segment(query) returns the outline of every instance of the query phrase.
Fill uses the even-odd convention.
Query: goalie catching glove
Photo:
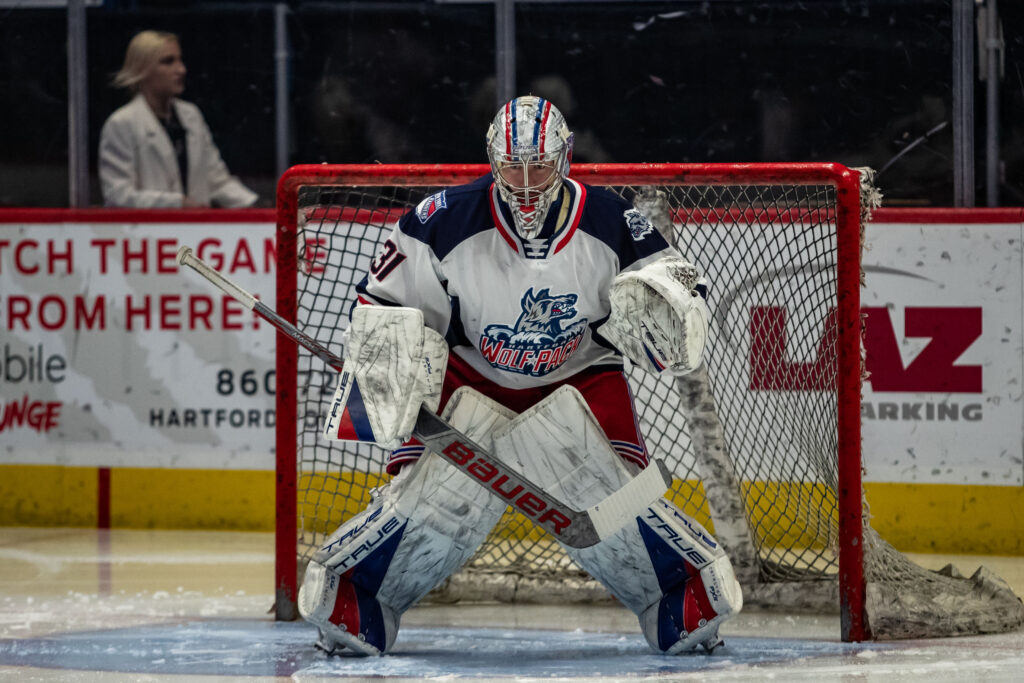
[[[353,312],[344,353],[345,364],[324,428],[324,437],[333,440],[374,442],[387,449],[395,449],[411,435],[421,403],[433,412],[438,406],[448,355],[447,344],[439,333],[424,326],[422,312],[418,309],[399,307],[359,306]]]
[[[634,271],[621,273],[613,280],[609,293],[612,314],[598,331],[635,364],[657,373],[666,371],[673,375],[684,375],[700,366],[707,339],[710,321],[710,312],[702,296],[694,289],[698,280],[696,268],[677,256],[667,256]]]

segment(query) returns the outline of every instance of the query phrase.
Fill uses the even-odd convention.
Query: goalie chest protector
[[[617,273],[638,268],[674,251],[644,215],[612,192],[567,179],[537,239],[524,240],[516,232],[509,212],[489,175],[469,184],[448,188],[424,199],[414,210],[404,215],[372,262],[370,271],[357,288],[359,303],[407,306],[422,309],[426,325],[444,334],[453,351],[489,380],[511,389],[537,387],[561,381],[593,365],[621,365],[621,356],[593,331],[609,317],[608,289]]]

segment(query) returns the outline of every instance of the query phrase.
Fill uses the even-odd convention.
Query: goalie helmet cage
[[[1008,631],[1023,622],[1021,603],[1001,580],[981,568],[971,579],[922,569],[884,542],[871,528],[862,489],[860,407],[862,368],[860,300],[862,227],[874,194],[864,173],[835,164],[781,164],[617,164],[572,166],[572,177],[587,184],[607,187],[633,204],[708,277],[713,318],[704,367],[675,381],[634,370],[628,372],[648,450],[672,468],[675,482],[668,494],[683,510],[711,528],[731,558],[748,604],[840,612],[843,641]],[[486,165],[308,165],[291,168],[279,181],[277,201],[277,312],[339,355],[356,286],[399,216],[418,206],[424,218],[445,205],[441,189],[490,173]],[[283,335],[276,351],[276,617],[295,619],[298,581],[311,553],[343,521],[367,506],[372,489],[385,484],[384,451],[372,445],[324,441],[319,432],[337,374]],[[574,565],[553,539],[510,510],[466,566],[431,595],[434,599],[575,602],[610,600],[608,593]]]

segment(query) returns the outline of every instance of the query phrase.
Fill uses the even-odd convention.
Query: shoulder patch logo
[[[439,210],[446,208],[446,191],[442,191],[428,197],[420,202],[415,211],[418,219],[423,225]]]
[[[654,227],[645,215],[635,208],[625,211],[623,215],[626,220],[627,227],[634,241],[640,241],[647,235],[654,231]]]

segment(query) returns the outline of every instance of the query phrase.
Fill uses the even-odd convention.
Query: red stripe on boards
[[[102,529],[110,529],[110,468],[104,467],[99,467],[97,475],[97,528]]]

